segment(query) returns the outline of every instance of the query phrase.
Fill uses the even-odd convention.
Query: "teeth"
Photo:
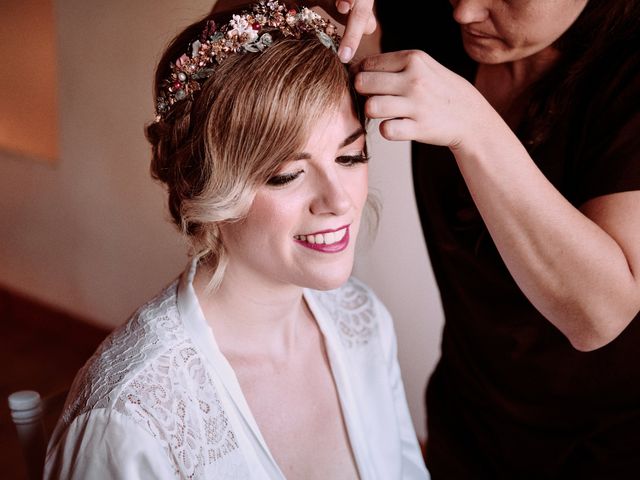
[[[324,244],[329,245],[337,243],[341,241],[345,237],[347,229],[344,228],[335,232],[330,232],[322,234],[306,235],[296,235],[294,238],[301,241],[305,241],[311,244]]]
[[[336,232],[334,232],[334,243],[336,243],[340,241],[345,237],[347,230],[348,229],[344,228]]]

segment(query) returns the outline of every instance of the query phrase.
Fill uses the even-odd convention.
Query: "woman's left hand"
[[[410,140],[457,149],[473,145],[477,136],[486,132],[489,125],[500,121],[500,117],[475,87],[463,78],[444,67],[422,51],[410,50],[374,55],[366,58],[360,63],[355,85],[357,92],[370,97],[366,102],[365,112],[368,117],[374,119],[384,119],[380,126],[381,135],[390,140]]]

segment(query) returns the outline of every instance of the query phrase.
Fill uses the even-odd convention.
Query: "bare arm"
[[[453,152],[475,202],[500,253],[514,279],[533,305],[569,339],[574,347],[580,350],[592,350],[608,343],[618,336],[640,310],[640,191],[619,193],[592,199],[579,210],[569,203],[542,174],[521,144],[504,123],[498,122],[492,132],[482,132],[470,144],[461,143]]]
[[[450,147],[476,204],[501,255],[516,282],[535,307],[566,336],[577,350],[593,350],[615,339],[640,310],[640,190],[603,196],[590,201],[577,210],[558,192],[537,167],[524,147],[502,119],[475,88],[465,80],[446,69],[422,52],[395,52],[365,59],[355,87],[363,94],[374,95],[367,101],[367,113],[370,117],[387,119],[381,125],[382,135],[391,140],[412,140]]]

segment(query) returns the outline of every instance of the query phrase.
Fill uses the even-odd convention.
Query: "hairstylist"
[[[640,321],[640,88],[639,59],[640,1],[608,2],[601,0],[436,0],[404,6],[383,0],[376,2],[386,53],[363,60],[355,86],[369,98],[365,109],[369,117],[383,119],[381,133],[390,140],[412,140],[414,187],[422,225],[445,311],[442,356],[427,390],[428,429],[427,464],[434,478],[633,478],[640,469]]]

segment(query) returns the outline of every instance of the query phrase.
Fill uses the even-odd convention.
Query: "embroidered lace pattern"
[[[336,324],[342,342],[345,346],[350,348],[369,344],[370,340],[377,335],[378,326],[377,322],[374,302],[366,287],[352,277],[342,288],[327,292],[322,292],[318,297],[323,306],[330,314]]]
[[[154,300],[141,308],[130,321],[114,332],[102,345],[79,374],[69,395],[71,401],[65,408],[62,421],[65,428],[77,416],[92,409],[112,407],[116,411],[132,420],[152,435],[162,445],[180,478],[197,478],[215,473],[216,478],[245,478],[249,476],[240,451],[236,435],[232,429],[213,380],[206,369],[203,359],[185,333],[176,305],[177,282],[170,286]]]

